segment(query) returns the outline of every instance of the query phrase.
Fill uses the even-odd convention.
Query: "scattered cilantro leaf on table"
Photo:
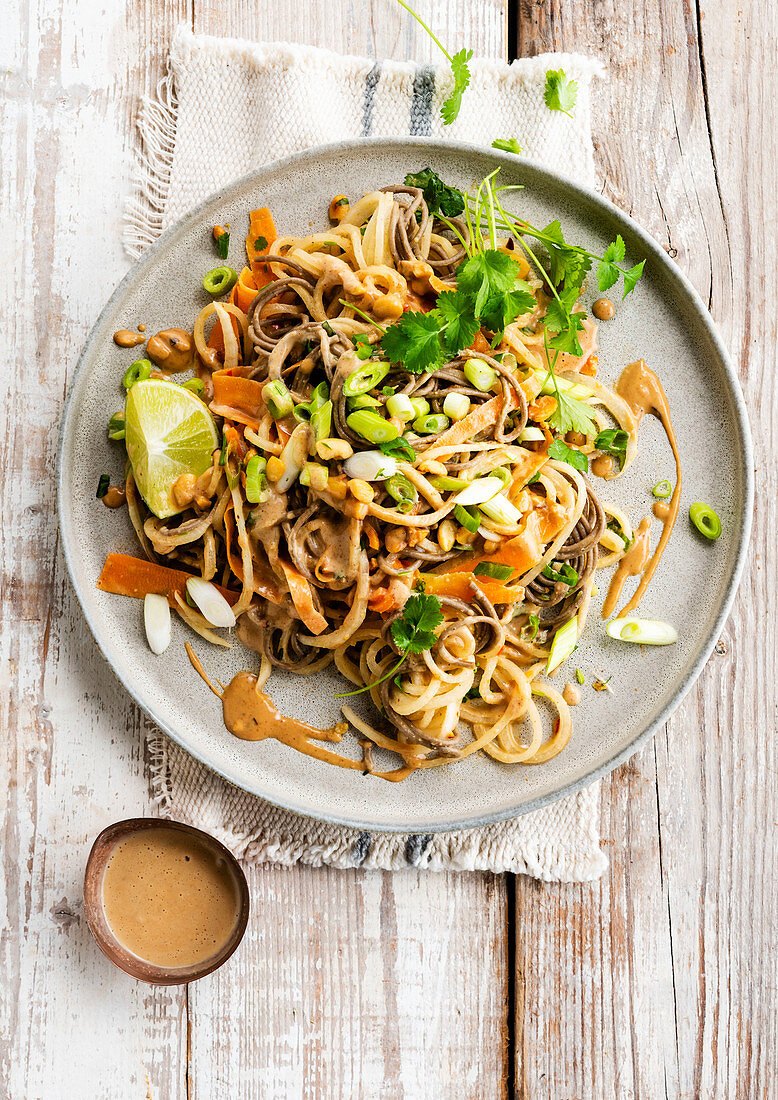
[[[566,76],[564,70],[547,70],[544,94],[544,99],[549,110],[562,112],[572,119],[572,112],[576,104],[578,89],[578,82]]]
[[[492,147],[496,149],[520,155],[522,154],[522,149],[516,138],[504,139],[497,138],[492,143]]]

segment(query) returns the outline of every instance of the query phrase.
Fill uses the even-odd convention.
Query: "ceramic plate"
[[[422,832],[475,825],[527,812],[604,774],[629,755],[668,718],[698,676],[722,628],[743,566],[752,508],[752,456],[747,417],[738,383],[714,326],[698,296],[660,247],[629,219],[596,194],[521,159],[460,144],[414,140],[350,142],[304,153],[263,169],[227,187],[166,232],[124,279],[105,307],[82,353],[65,412],[59,453],[59,516],[63,547],[73,586],[100,649],[127,691],[161,728],[194,756],[241,788],[303,815],[373,830]],[[353,196],[396,181],[428,164],[450,183],[466,188],[500,164],[503,182],[525,186],[512,207],[538,226],[559,217],[569,239],[599,253],[618,232],[625,238],[629,262],[647,257],[645,275],[634,294],[600,330],[600,378],[613,385],[625,363],[642,356],[659,375],[668,395],[683,459],[684,493],[675,534],[640,610],[644,616],[668,620],[679,627],[679,643],[667,648],[631,647],[607,638],[599,616],[603,582],[574,662],[588,679],[609,679],[609,693],[584,688],[569,747],[551,762],[539,767],[505,766],[479,755],[457,764],[421,772],[399,785],[312,760],[275,741],[248,743],[234,738],[222,727],[219,703],[189,666],[183,641],[192,641],[211,675],[226,681],[237,669],[256,666],[255,656],[237,644],[228,652],[207,645],[176,620],[173,643],[162,657],[153,657],[145,641],[141,602],[97,591],[95,584],[108,552],[140,553],[126,511],[109,511],[94,496],[100,473],[122,481],[122,449],[106,440],[107,416],[122,404],[121,376],[137,353],[118,349],[111,340],[115,329],[146,323],[148,334],[172,325],[189,326],[205,301],[199,275],[216,264],[209,228],[228,221],[234,228],[232,262],[238,265],[248,209],[268,204],[282,233],[300,233],[328,225],[326,213],[332,194]],[[648,416],[642,424],[638,459],[623,480],[597,484],[599,496],[626,506],[635,521],[650,510],[652,485],[674,473],[672,457],[658,420]],[[275,671],[268,690],[281,710],[326,727],[339,717],[340,677],[326,673],[305,679]],[[721,516],[724,534],[713,545],[696,536],[686,516],[690,502],[707,500]],[[356,736],[346,737],[341,751],[357,756]]]

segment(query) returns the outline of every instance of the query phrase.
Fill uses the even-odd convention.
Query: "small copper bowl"
[[[84,891],[85,915],[90,931],[103,953],[118,967],[132,977],[152,985],[169,985],[188,984],[216,970],[231,956],[241,942],[247,926],[249,911],[249,891],[245,876],[237,860],[229,850],[212,836],[184,823],[158,818],[138,818],[124,820],[110,825],[97,836],[89,855],[85,872]],[[117,843],[131,834],[143,830],[161,828],[179,830],[197,838],[200,843],[225,860],[232,871],[238,888],[240,908],[235,929],[219,953],[199,963],[185,967],[163,967],[144,960],[129,951],[119,942],[105,918],[102,897],[103,878],[107,863]]]

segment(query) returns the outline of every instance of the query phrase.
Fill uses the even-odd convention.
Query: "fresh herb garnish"
[[[446,361],[446,353],[440,341],[440,315],[434,310],[429,313],[409,312],[404,314],[399,321],[388,328],[381,341],[382,348],[391,362],[402,364],[403,368],[412,374],[433,373]]]
[[[571,587],[577,584],[579,580],[579,573],[571,566],[565,562],[563,563],[558,563],[559,569],[554,569],[549,563],[544,567],[541,575],[550,580],[556,582],[563,583]]]
[[[626,271],[621,265],[624,260],[626,251],[624,242],[621,236],[617,235],[616,240],[608,245],[597,268],[598,287],[601,292],[607,290],[616,283],[621,274],[624,278],[624,299],[633,290],[643,271],[645,259]]]
[[[496,149],[520,155],[522,154],[522,149],[515,137],[510,139],[495,139],[492,143],[492,147]]]
[[[512,566],[491,562],[481,561],[475,567],[473,571],[474,576],[486,576],[501,581],[509,579],[514,571]]]
[[[379,449],[383,454],[412,463],[415,461],[416,455],[414,449],[409,441],[403,435],[395,439],[379,443]]]
[[[96,499],[102,499],[106,494],[110,485],[110,474],[105,473],[100,476],[96,493]]]
[[[446,349],[451,355],[455,355],[462,349],[470,346],[481,326],[472,309],[472,304],[468,296],[458,290],[441,293],[437,300],[437,310],[443,321],[440,334]]]
[[[566,76],[565,71],[561,69],[557,71],[551,70],[546,72],[546,82],[544,92],[544,99],[549,110],[562,112],[572,118],[572,112],[576,104],[578,89],[578,82]]]
[[[416,173],[407,174],[404,181],[406,186],[421,188],[425,202],[431,215],[441,214],[448,218],[458,217],[464,211],[464,197],[461,191],[444,183],[431,168],[427,167]]]
[[[582,472],[588,472],[588,461],[587,456],[577,449],[570,447],[561,440],[555,440],[550,446],[547,453],[549,458],[568,463],[576,469]]]
[[[390,629],[392,637],[401,657],[386,674],[372,683],[357,690],[336,695],[337,698],[360,694],[396,675],[401,666],[410,654],[420,653],[431,648],[437,640],[435,630],[443,621],[442,603],[435,595],[415,594],[408,599],[401,615],[392,622]]]
[[[373,350],[369,337],[366,333],[357,333],[352,337],[352,341],[355,346],[357,356],[361,360],[366,360],[371,357]]]
[[[229,247],[230,234],[224,230],[215,241],[218,255],[221,259],[227,259]]]
[[[595,448],[618,459],[621,469],[624,464],[629,437],[626,431],[619,429],[607,429],[600,432],[596,437],[594,443]]]
[[[468,63],[473,55],[473,51],[463,49],[451,56],[430,28],[405,0],[397,0],[400,4],[420,25],[428,34],[448,60],[451,66],[454,79],[454,87],[452,93],[444,102],[441,109],[441,116],[445,125],[451,124],[457,117],[460,109],[462,96],[470,81],[470,74]]]
[[[527,626],[529,627],[528,639],[533,640],[537,634],[539,629],[539,616],[536,614],[530,614],[528,618],[528,622]]]
[[[263,236],[258,236],[255,240],[254,245],[255,251],[263,251],[268,248],[268,243],[267,239]]]

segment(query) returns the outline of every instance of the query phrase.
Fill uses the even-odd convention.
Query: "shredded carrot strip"
[[[524,598],[524,589],[520,586],[508,587],[488,577],[474,576],[472,572],[450,572],[445,574],[428,574],[419,577],[424,581],[426,593],[461,600],[468,603],[472,600],[471,582],[475,583],[493,604],[511,604]]]
[[[106,592],[143,599],[147,594],[158,594],[166,596],[171,606],[176,607],[175,593],[185,596],[187,580],[193,575],[184,571],[172,569],[147,560],[121,554],[109,554],[97,582],[97,587]],[[216,585],[218,589],[230,604],[234,604],[240,595],[235,591]]]
[[[327,621],[315,607],[311,587],[308,581],[291,565],[281,559],[281,564],[284,571],[294,605],[303,622],[313,634],[320,635],[328,626]]]
[[[264,207],[250,212],[250,224],[249,235],[246,241],[247,254],[257,288],[261,288],[275,279],[272,273],[266,265],[260,262],[260,257],[271,251],[271,247],[277,238],[277,231],[269,208]]]

